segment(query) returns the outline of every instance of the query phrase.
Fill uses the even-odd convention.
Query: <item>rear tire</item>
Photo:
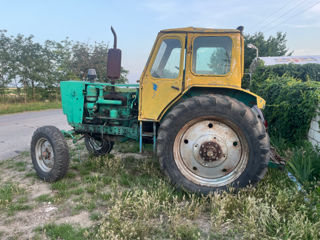
[[[190,192],[199,192],[205,194],[218,190],[227,190],[228,186],[236,188],[241,188],[250,184],[254,184],[261,180],[266,173],[269,159],[269,150],[270,148],[269,139],[264,126],[250,108],[237,100],[223,95],[202,95],[204,96],[195,97],[188,99],[180,103],[171,110],[162,122],[160,126],[157,143],[157,152],[162,169],[174,185]]]
[[[69,165],[69,153],[67,144],[65,139],[63,135],[59,130],[59,129],[53,126],[44,126],[37,129],[34,133],[32,137],[31,146],[31,154],[32,162],[38,176],[43,180],[49,182],[53,182],[58,180],[64,177],[67,172]]]

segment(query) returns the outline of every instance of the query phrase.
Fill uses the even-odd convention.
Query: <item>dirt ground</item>
[[[9,183],[22,189],[22,193],[17,195],[22,195],[27,199],[23,201],[23,205],[28,206],[25,210],[17,211],[13,214],[7,212],[6,209],[0,209],[0,230],[2,239],[30,239],[34,237],[34,229],[39,226],[49,223],[64,223],[79,224],[80,226],[87,227],[91,225],[92,223],[89,217],[89,213],[85,211],[82,211],[78,214],[72,216],[58,205],[50,201],[45,201],[41,202],[37,201],[38,197],[43,195],[54,196],[55,190],[51,189],[50,184],[42,181],[35,176],[35,172],[33,168],[30,155],[26,152],[16,157],[5,161],[0,168],[0,180],[1,184],[5,183]],[[18,199],[13,199],[13,201],[19,201],[19,197]],[[84,152],[82,157],[86,157]]]
[[[10,195],[3,198],[4,203],[0,204],[0,239],[48,239],[45,234],[37,234],[35,229],[50,223],[59,224],[69,224],[83,228],[88,228],[94,224],[90,218],[91,212],[79,207],[80,210],[74,211],[74,206],[79,203],[71,197],[60,196],[61,194],[59,186],[55,188],[53,184],[47,183],[41,180],[37,177],[31,161],[30,152],[23,152],[19,156],[0,162],[0,186],[6,186],[10,189],[9,193],[4,190],[4,194]],[[68,141],[71,158],[76,159],[80,163],[87,160],[89,156],[84,146],[83,141],[76,145]],[[143,158],[145,157],[135,153],[120,153],[115,148],[112,152],[115,157],[122,158],[133,156],[135,158]],[[81,183],[80,176],[72,175],[73,181]],[[130,145],[128,151],[131,151],[132,146]],[[70,166],[72,169],[72,161]]]

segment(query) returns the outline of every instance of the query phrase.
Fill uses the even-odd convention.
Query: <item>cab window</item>
[[[181,45],[181,44],[180,40],[176,39],[164,39],[161,44],[159,48],[158,52],[152,67],[151,70],[151,75],[155,78],[161,78],[174,79],[178,77],[180,68]]]
[[[197,37],[194,41],[193,48],[192,71],[197,74],[212,75],[223,75],[227,74],[230,70],[231,59],[232,47],[232,41],[230,37],[218,36],[206,36],[204,37]]]

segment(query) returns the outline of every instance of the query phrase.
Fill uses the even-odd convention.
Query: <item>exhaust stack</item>
[[[107,76],[111,81],[112,84],[115,84],[115,80],[120,78],[121,72],[121,50],[119,49],[117,49],[117,36],[115,31],[111,25],[111,30],[114,36],[114,44],[112,49],[111,47],[108,51],[107,68]]]

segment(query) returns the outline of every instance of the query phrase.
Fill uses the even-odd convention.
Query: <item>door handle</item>
[[[170,87],[178,91],[181,90],[179,88],[175,86],[172,86]]]

